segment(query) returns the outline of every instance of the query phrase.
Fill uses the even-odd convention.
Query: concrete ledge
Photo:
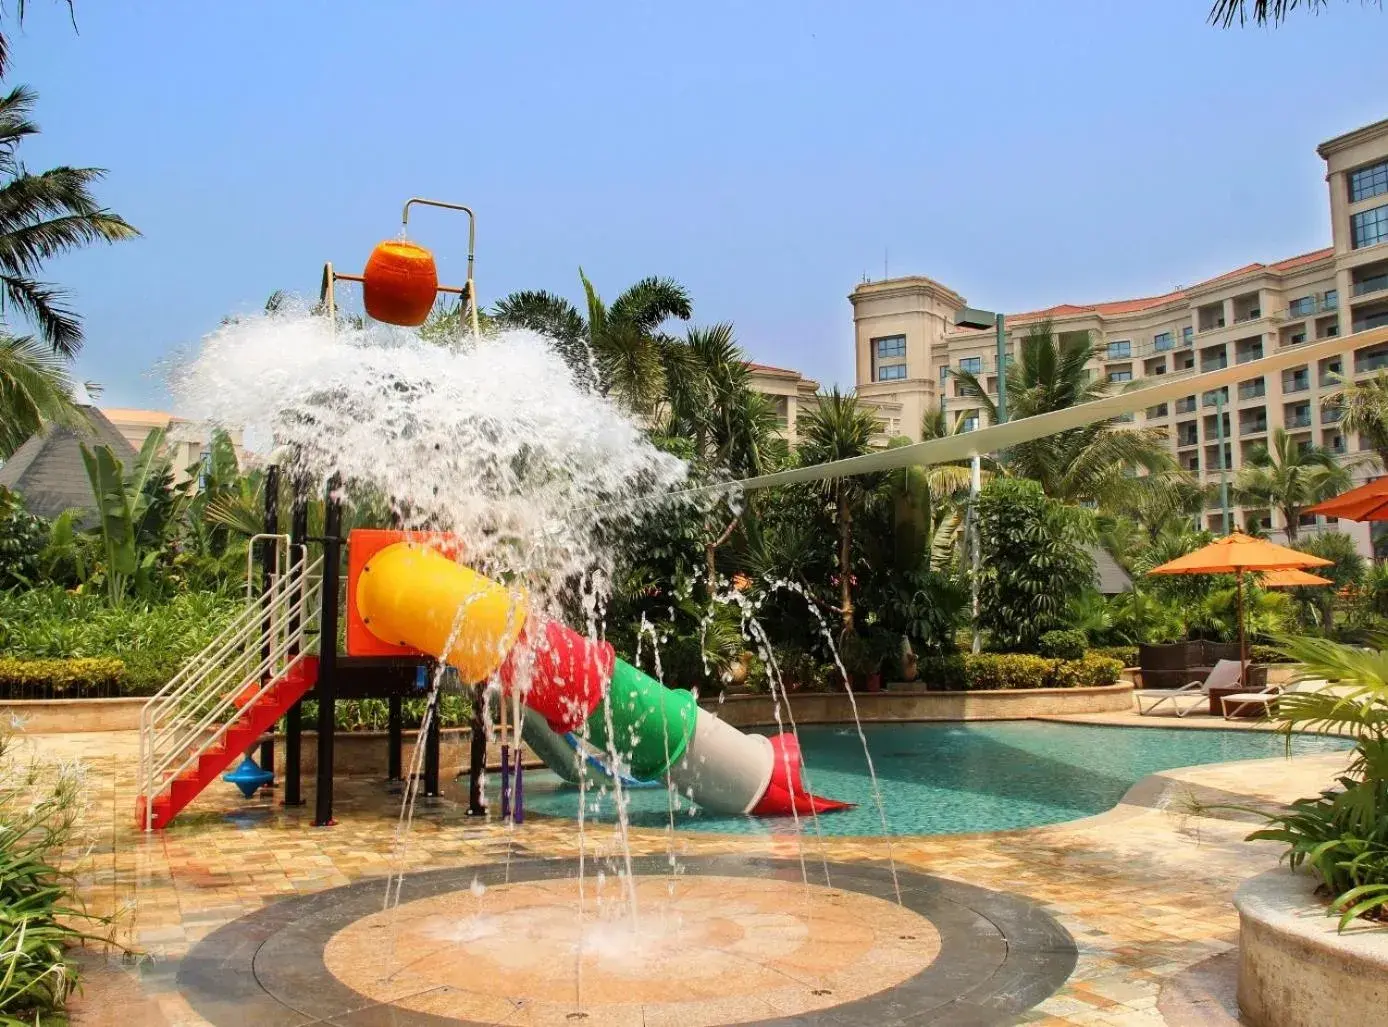
[[[1131,682],[1121,682],[1111,686],[1073,688],[972,691],[905,691],[893,686],[889,691],[854,694],[861,721],[876,723],[927,721],[1004,720],[1075,714],[1130,711],[1133,704]],[[701,705],[735,727],[775,725],[773,698],[765,694],[743,694],[702,701]],[[797,724],[840,723],[853,721],[852,705],[847,693],[791,693],[789,706]]]
[[[146,697],[117,698],[0,701],[0,723],[19,722],[21,732],[37,734],[75,732],[134,731],[139,729],[141,707],[148,701]]]
[[[1253,877],[1238,888],[1234,901],[1240,917],[1240,958],[1238,1001],[1245,1021],[1258,1027],[1324,1027],[1331,1024],[1383,1024],[1388,1001],[1388,929],[1367,924],[1351,926],[1344,934],[1336,933],[1337,918],[1327,916],[1325,903],[1314,894],[1317,881],[1311,875],[1279,869]]]

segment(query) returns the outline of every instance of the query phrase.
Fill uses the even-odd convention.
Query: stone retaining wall
[[[1327,1027],[1331,1025],[1364,1025],[1384,1023],[1388,1000],[1388,931],[1366,923],[1351,926],[1344,935],[1336,931],[1338,918],[1327,916],[1324,902],[1315,895],[1316,878],[1281,868],[1251,878],[1242,884],[1233,899],[1240,916],[1240,961],[1238,999],[1244,1022],[1260,1027]]]
[[[7,726],[13,723],[21,725],[19,729],[27,733],[50,733],[116,731],[135,731],[139,729],[140,712],[148,698],[122,698],[0,701],[0,722]]]
[[[1133,704],[1131,683],[1126,681],[1110,686],[1052,689],[931,692],[890,687],[887,692],[855,693],[859,717],[864,722],[999,720],[1131,710]],[[736,727],[775,725],[776,721],[771,697],[764,694],[742,694],[701,701],[701,705]],[[790,705],[796,724],[841,723],[853,720],[852,706],[846,693],[792,693]]]

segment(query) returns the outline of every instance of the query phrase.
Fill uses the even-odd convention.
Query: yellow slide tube
[[[426,546],[406,541],[387,546],[370,558],[357,581],[356,598],[358,612],[369,630],[383,641],[410,646],[444,660],[457,669],[464,682],[471,684],[486,680],[505,660],[525,625],[529,600],[524,592],[508,589]]]

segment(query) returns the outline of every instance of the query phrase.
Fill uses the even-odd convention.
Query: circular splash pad
[[[415,873],[404,878],[399,906],[383,911],[384,881],[374,880],[274,904],[223,927],[196,945],[179,967],[178,986],[193,1008],[213,1025],[281,1022],[290,1012],[338,1023],[433,1027],[463,1023],[708,1025],[742,1023],[840,1024],[930,1022],[1007,1023],[1058,988],[1074,968],[1077,951],[1070,936],[1044,910],[1021,898],[899,869],[902,902],[897,904],[890,871],[880,865],[828,864],[811,863],[806,884],[798,861],[734,857],[689,858],[674,876],[663,857],[634,860],[637,913],[632,919],[627,881],[609,873],[600,881],[591,862],[581,898],[572,860],[536,860]]]

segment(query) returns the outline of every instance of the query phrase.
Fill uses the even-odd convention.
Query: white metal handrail
[[[253,708],[265,696],[265,684],[287,672],[299,655],[312,651],[311,639],[318,631],[323,559],[310,563],[302,559],[285,573],[273,576],[264,592],[250,601],[217,637],[182,666],[170,681],[145,703],[141,710],[139,792],[144,800],[144,830],[152,830],[154,799],[211,748],[220,742],[242,712]],[[237,707],[237,700],[253,688],[246,701]]]

